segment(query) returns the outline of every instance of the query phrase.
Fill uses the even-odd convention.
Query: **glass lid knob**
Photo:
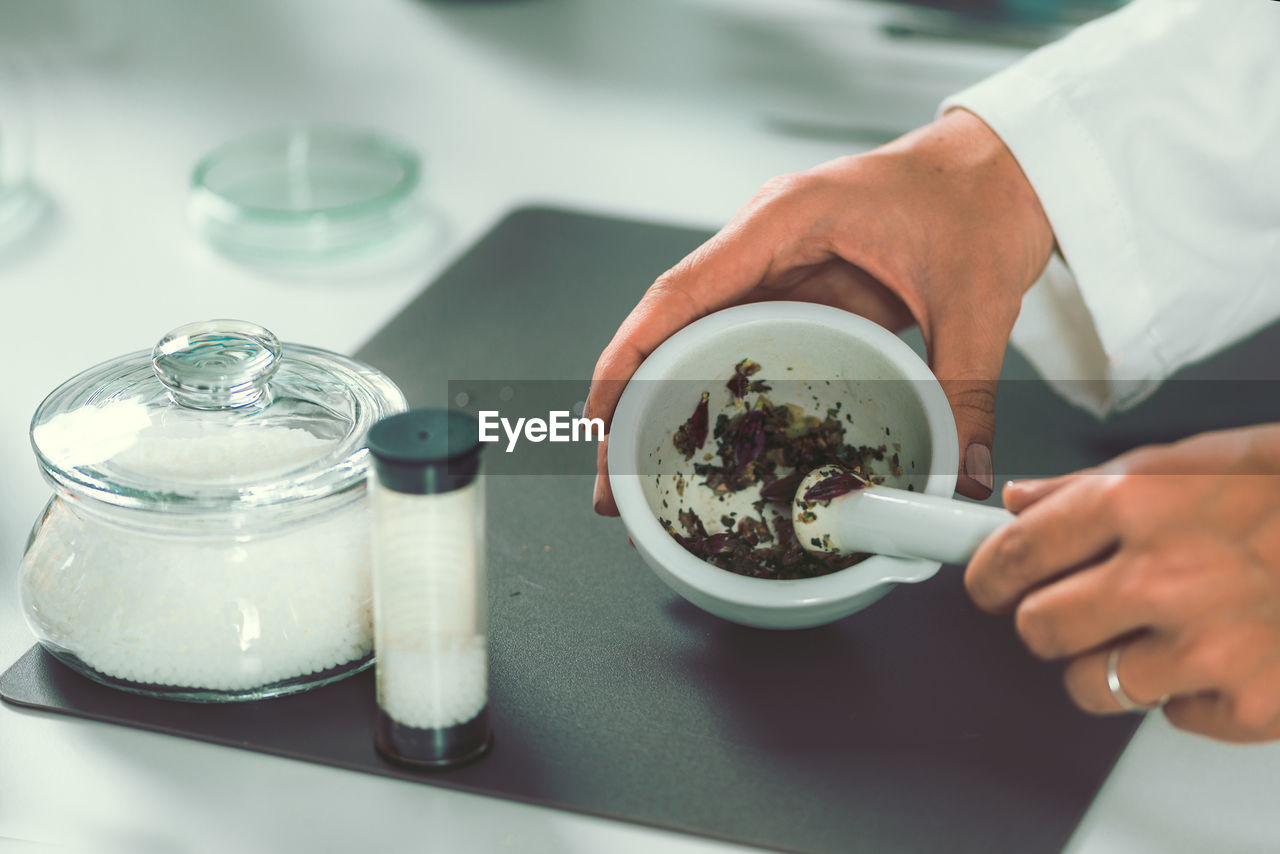
[[[234,409],[249,406],[264,406],[270,402],[268,382],[279,366],[281,346],[276,336],[264,327],[244,321],[220,319],[188,324],[172,330],[157,343],[152,353],[152,363],[155,373],[177,403],[190,408],[206,410]]]

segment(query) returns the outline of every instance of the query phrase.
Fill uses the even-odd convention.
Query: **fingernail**
[[[965,473],[989,491],[993,490],[994,484],[994,478],[991,452],[990,447],[975,441],[967,446],[964,459]]]
[[[597,474],[594,481],[592,502],[594,511],[600,514],[603,497],[602,492],[601,476]]]

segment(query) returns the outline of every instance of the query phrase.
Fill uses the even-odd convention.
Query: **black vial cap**
[[[413,494],[435,494],[453,491],[469,485],[479,473],[481,447],[478,421],[461,411],[438,409],[416,409],[382,419],[369,430],[367,441],[380,485],[397,492]]]

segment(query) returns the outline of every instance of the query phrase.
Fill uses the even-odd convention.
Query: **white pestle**
[[[880,485],[871,485],[850,470],[837,466],[821,466],[802,479],[793,501],[793,519],[796,535],[803,548],[813,552],[842,554],[869,553],[897,557],[925,559],[954,564],[966,564],[983,540],[1013,519],[1014,515],[1005,509]],[[817,484],[832,476],[853,476],[864,485],[829,500],[805,500],[806,493]]]

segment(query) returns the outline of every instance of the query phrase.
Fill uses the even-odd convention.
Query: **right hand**
[[[658,279],[628,316],[598,360],[587,405],[588,415],[610,422],[626,381],[664,340],[698,318],[730,305],[774,299],[808,300],[856,312],[896,332],[916,321],[922,330],[931,367],[946,392],[958,425],[962,466],[958,492],[983,499],[992,491],[995,388],[1009,337],[1025,291],[1040,275],[1052,254],[1054,237],[1036,194],[1002,140],[975,116],[958,109],[925,127],[870,153],[837,159],[808,171],[771,180],[720,232]],[[599,444],[594,506],[599,514],[618,515],[607,478],[607,440]]]

